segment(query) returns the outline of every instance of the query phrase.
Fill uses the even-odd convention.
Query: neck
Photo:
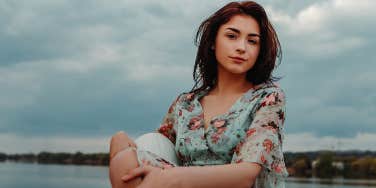
[[[253,85],[253,84],[246,80],[246,73],[242,74],[234,74],[224,70],[219,65],[218,68],[218,73],[217,82],[215,86],[212,90],[212,94],[221,95],[238,94],[243,93],[247,91],[254,86]]]

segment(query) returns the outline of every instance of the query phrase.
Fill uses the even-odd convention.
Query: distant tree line
[[[109,165],[109,157],[108,153],[97,153],[85,154],[80,152],[72,153],[67,153],[61,152],[57,153],[47,152],[41,152],[37,154],[30,153],[26,154],[10,154],[0,153],[0,162],[8,160],[8,161],[19,162],[33,163],[50,164],[65,164],[86,165]]]
[[[359,178],[376,179],[376,152],[366,151],[319,151],[317,152],[301,152],[297,153],[287,152],[285,154],[285,160],[290,176],[299,177],[308,177],[331,178],[337,177],[352,178]]]

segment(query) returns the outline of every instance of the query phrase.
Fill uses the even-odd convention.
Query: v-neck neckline
[[[205,90],[198,94],[196,98],[195,96],[195,101],[200,111],[200,115],[202,118],[203,124],[202,128],[203,128],[205,134],[210,130],[212,126],[212,122],[215,120],[228,115],[232,112],[235,107],[246,95],[252,91],[254,91],[257,89],[259,89],[262,84],[260,84],[251,88],[245,92],[240,96],[237,99],[231,106],[228,110],[221,114],[216,115],[210,118],[208,127],[205,130],[205,120],[203,107],[200,101],[201,97],[202,98],[209,92],[208,89]]]

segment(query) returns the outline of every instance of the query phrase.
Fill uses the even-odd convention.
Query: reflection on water
[[[13,163],[8,162],[2,163],[0,161],[0,187],[3,188],[78,188],[88,187],[93,188],[109,188],[110,184],[108,178],[108,167],[85,166],[63,165],[49,165],[35,164]],[[322,183],[329,183],[325,180],[313,179],[289,178],[286,184],[286,188],[372,188],[376,188],[376,180],[352,180],[336,179],[330,183],[336,183],[334,184],[319,184]],[[373,186],[360,185],[358,184],[367,184]]]
[[[376,187],[376,180],[365,180],[345,179],[341,178],[329,179],[309,178],[289,178],[287,179],[288,187],[291,188],[289,187],[316,188],[367,188]]]
[[[374,186],[354,185],[337,185],[319,184],[309,184],[303,183],[287,182],[286,184],[286,188],[374,188]]]

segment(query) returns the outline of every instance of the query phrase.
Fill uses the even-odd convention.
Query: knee
[[[120,131],[118,132],[112,136],[110,143],[110,158],[111,158],[115,155],[120,151],[125,149],[129,147],[133,147],[137,148],[137,146],[132,139],[130,139],[126,133],[122,131]]]
[[[112,134],[111,140],[111,144],[112,144],[119,140],[127,140],[128,136],[124,131],[118,131],[118,132],[113,135]]]
[[[123,131],[119,131],[115,133],[112,137],[113,138],[124,137],[128,137],[127,133]]]

